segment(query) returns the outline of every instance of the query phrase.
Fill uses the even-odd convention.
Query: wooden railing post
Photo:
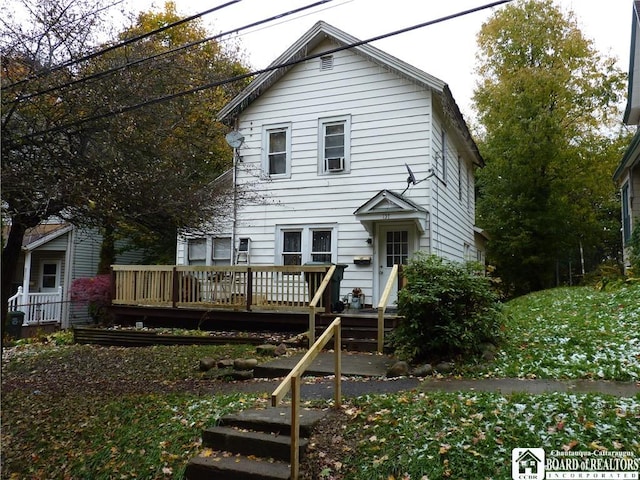
[[[246,274],[247,275],[246,280],[246,310],[250,312],[253,302],[253,278],[252,271],[251,267],[247,267]]]
[[[180,299],[180,284],[179,277],[176,266],[173,266],[172,273],[172,308],[176,308],[178,303]]]
[[[331,293],[332,295],[331,289],[329,284],[329,288],[325,288],[323,296],[323,305],[325,309],[325,313],[331,313],[332,311],[332,301],[331,303],[332,298]],[[325,271],[325,277],[327,273]],[[335,271],[335,266],[334,269]],[[327,271],[328,273],[328,268]]]
[[[292,480],[297,480],[299,473],[299,449],[300,421],[299,417],[300,405],[300,389],[301,377],[299,373],[291,377],[291,414],[290,455],[290,476]]]

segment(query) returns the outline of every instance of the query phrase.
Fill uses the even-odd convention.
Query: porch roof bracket
[[[394,192],[387,190],[382,190],[354,212],[355,217],[365,228],[369,234],[373,235],[375,228],[375,224],[379,222],[413,222],[420,234],[425,233],[428,229],[428,211],[422,207]]]

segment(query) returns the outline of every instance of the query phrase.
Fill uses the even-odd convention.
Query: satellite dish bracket
[[[400,195],[402,195],[408,190],[411,185],[416,185],[430,178],[435,175],[435,171],[431,168],[428,169],[429,175],[421,180],[417,180],[414,174],[411,169],[407,163],[405,163],[405,166],[409,175],[407,179],[407,186]]]

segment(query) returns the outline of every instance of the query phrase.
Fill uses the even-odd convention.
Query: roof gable
[[[445,116],[449,118],[472,155],[476,164],[483,167],[484,162],[448,86],[441,80],[405,62],[354,37],[320,20],[316,24],[276,59],[241,92],[218,112],[219,121],[230,121],[238,117],[241,113],[245,109],[277,82],[295,65],[300,62],[317,58],[346,49],[360,55],[424,89],[433,93],[439,98]],[[328,39],[338,46],[334,48],[311,54],[314,49]]]
[[[414,202],[396,193],[389,190],[382,190],[375,195],[361,206],[354,212],[355,218],[363,224],[369,233],[373,233],[374,223],[381,220],[389,220],[410,222],[414,223],[420,232],[424,232],[427,230],[428,214],[427,210]]]

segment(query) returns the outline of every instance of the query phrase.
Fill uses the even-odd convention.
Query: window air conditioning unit
[[[344,157],[336,157],[334,158],[328,158],[326,159],[327,165],[327,171],[332,172],[344,171]]]

